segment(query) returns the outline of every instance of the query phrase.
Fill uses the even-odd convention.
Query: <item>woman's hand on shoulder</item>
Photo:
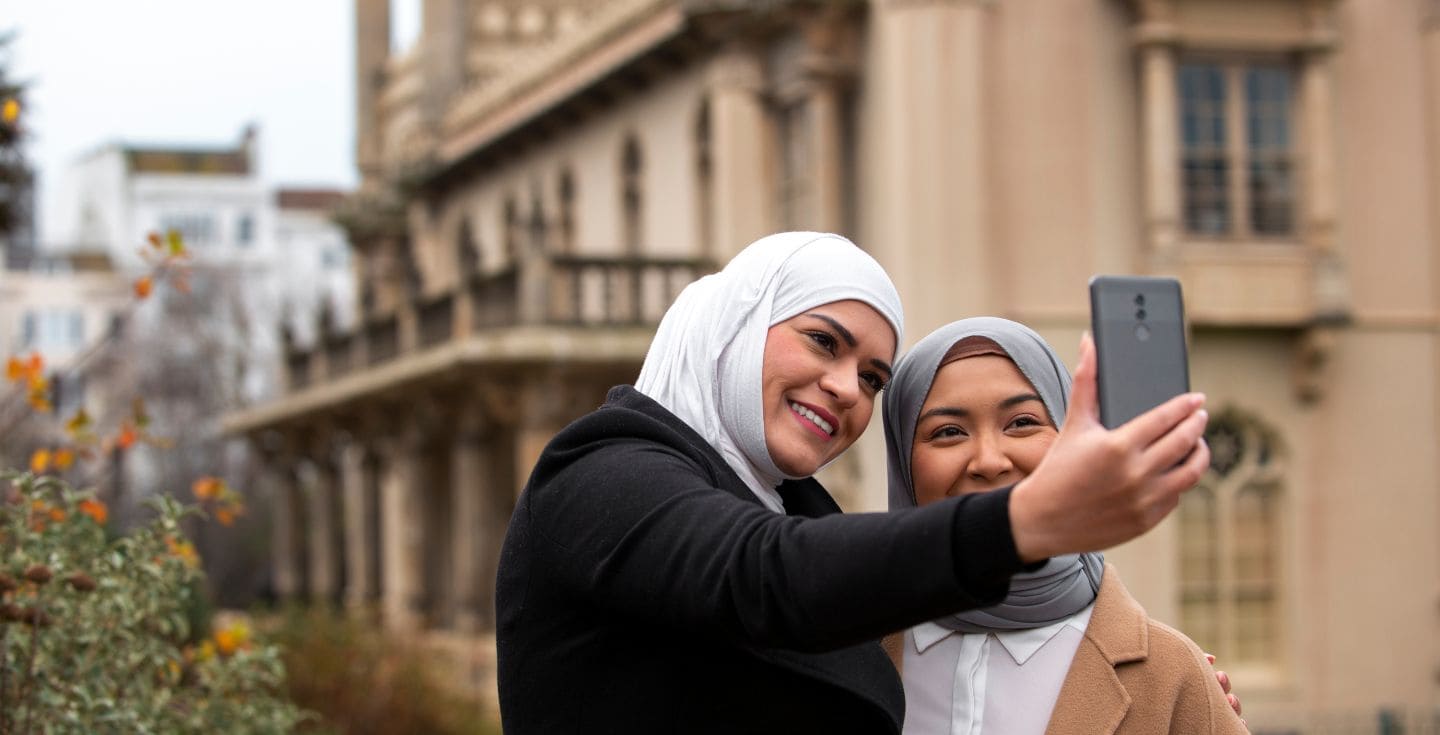
[[[1010,500],[1010,517],[1016,549],[1024,562],[1035,562],[1055,555],[1105,549],[1134,538],[1156,525],[1178,505],[1180,493],[1196,485],[1208,466],[1210,454],[1202,438],[1207,418],[1202,394],[1192,393],[1179,396],[1111,431],[1099,422],[1094,344],[1088,334],[1082,339],[1079,363],[1075,371],[1067,417],[1053,446],[1034,473],[1016,485]]]

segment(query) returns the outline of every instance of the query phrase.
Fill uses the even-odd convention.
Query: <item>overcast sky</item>
[[[260,125],[261,175],[271,184],[353,186],[357,179],[353,162],[353,0],[0,0],[0,29],[18,33],[9,50],[10,75],[29,84],[24,122],[32,137],[26,150],[40,177],[41,239],[58,230],[49,196],[68,162],[109,142],[219,146],[235,144],[248,121]],[[399,35],[411,33],[408,8],[419,0],[401,0],[396,10]]]

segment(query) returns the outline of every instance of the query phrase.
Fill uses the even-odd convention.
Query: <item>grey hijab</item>
[[[916,344],[900,363],[884,394],[884,423],[888,460],[890,510],[917,506],[911,472],[911,457],[919,414],[944,356],[955,343],[972,336],[992,339],[1010,358],[1039,394],[1056,428],[1063,424],[1071,382],[1069,372],[1049,344],[1030,328],[1012,321],[988,316],[956,321],[933,332]],[[1049,559],[1038,569],[1013,575],[1007,599],[995,606],[964,612],[933,621],[952,630],[970,633],[1031,629],[1056,623],[1082,610],[1094,600],[1103,574],[1103,556],[1098,553],[1063,555]]]

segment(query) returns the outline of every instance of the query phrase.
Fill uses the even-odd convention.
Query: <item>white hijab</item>
[[[856,300],[872,306],[895,330],[897,353],[900,344],[903,316],[898,293],[882,267],[869,255],[840,235],[791,231],[767,236],[746,247],[720,272],[703,277],[686,287],[664,315],[641,369],[636,388],[676,415],[715,448],[768,509],[784,514],[783,502],[775,489],[787,477],[774,463],[765,442],[762,376],[765,341],[770,327],[814,307],[842,300]]]

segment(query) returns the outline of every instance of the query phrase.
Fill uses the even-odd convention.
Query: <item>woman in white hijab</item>
[[[1093,421],[1060,437],[1052,453],[1056,470],[1036,473],[1022,486],[893,514],[844,515],[812,476],[863,433],[901,343],[902,313],[893,285],[875,261],[842,237],[813,233],[783,233],[753,242],[722,270],[687,287],[664,317],[635,387],[615,387],[602,407],[561,431],[542,453],[512,515],[497,575],[497,650],[502,723],[508,735],[535,733],[817,732],[899,733],[904,705],[899,680],[876,640],[884,632],[1002,600],[1012,574],[1051,555],[1102,548],[1136,536],[1160,520],[1207,463],[1199,396],[1181,397],[1145,416],[1131,432],[1106,432]],[[1083,524],[1072,517],[1079,497],[1087,505]]]
[[[893,650],[906,692],[905,735],[1087,735],[1091,733],[1244,733],[1237,702],[1229,697],[1200,649],[1181,633],[1149,618],[1098,552],[1059,555],[1012,577],[1007,595],[998,604],[941,617],[904,630]],[[1036,470],[1065,423],[1071,378],[1061,359],[1041,336],[1022,324],[1000,318],[980,317],[953,322],[918,341],[897,370],[883,400],[892,511],[1011,486]]]

